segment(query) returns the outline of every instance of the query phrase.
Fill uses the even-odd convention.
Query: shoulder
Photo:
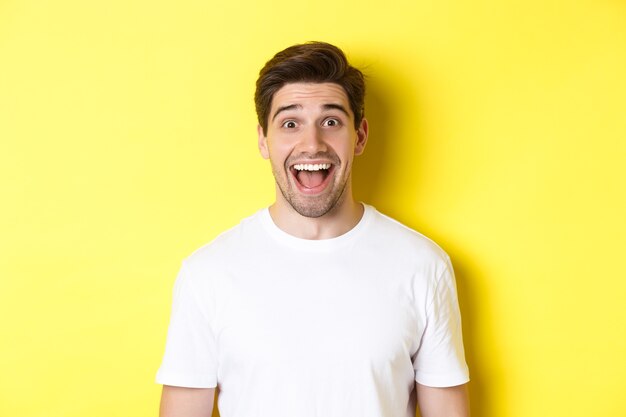
[[[239,224],[221,233],[211,241],[191,253],[183,262],[184,269],[207,271],[223,266],[241,259],[241,254],[249,250],[251,245],[257,244],[257,241],[262,240],[262,232],[261,219],[264,210],[260,210],[252,215],[241,220]]]
[[[455,285],[453,268],[448,254],[434,241],[415,230],[390,217],[376,211],[372,228],[372,236],[378,243],[377,251],[396,274],[402,276],[410,276],[415,300],[423,306],[429,305],[436,295],[445,290],[450,290],[454,292]]]
[[[449,264],[449,258],[447,254],[439,245],[429,238],[417,231],[386,215],[369,206],[368,208],[372,213],[372,218],[371,237],[377,241],[380,246],[385,248],[402,256],[409,256],[421,263]]]

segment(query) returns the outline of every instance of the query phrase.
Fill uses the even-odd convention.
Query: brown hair
[[[363,117],[364,108],[365,86],[364,76],[361,71],[349,64],[345,55],[342,50],[335,46],[324,42],[310,42],[291,46],[277,53],[261,70],[256,84],[255,103],[258,121],[266,135],[268,120],[274,94],[287,83],[306,82],[313,82],[317,83],[330,82],[340,85],[346,93],[352,111],[354,115],[355,126],[357,130]]]

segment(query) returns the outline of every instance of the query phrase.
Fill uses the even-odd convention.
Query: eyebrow
[[[298,104],[290,104],[292,105],[288,105],[280,107],[277,110],[274,114],[272,118],[272,122],[281,112],[286,111],[300,109],[302,108],[302,106]]]
[[[324,104],[322,107],[324,111],[331,110],[338,110],[342,112],[349,117],[349,114],[347,110],[343,105],[334,103],[330,103],[328,104]],[[282,112],[286,111],[302,109],[302,105],[298,104],[293,104],[289,105],[283,106],[277,109],[272,118],[273,122],[277,116]]]
[[[349,117],[350,116],[347,110],[343,105],[332,103],[328,104],[324,104],[323,107],[324,110],[338,110],[342,112],[347,116]]]

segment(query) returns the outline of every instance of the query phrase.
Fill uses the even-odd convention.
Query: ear
[[[355,149],[354,151],[355,155],[361,155],[364,151],[367,141],[369,132],[369,128],[368,124],[367,119],[363,118],[357,130],[357,139],[355,145]]]
[[[267,138],[263,132],[263,128],[259,125],[257,125],[258,142],[258,146],[261,156],[265,159],[269,159],[269,151],[267,145]]]

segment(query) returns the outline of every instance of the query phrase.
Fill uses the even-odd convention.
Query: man
[[[349,65],[342,51],[327,43],[306,43],[281,51],[260,71],[255,98],[258,120],[258,145],[262,156],[270,161],[276,184],[276,201],[194,253],[183,264],[175,285],[174,301],[165,355],[156,380],[164,385],[161,406],[161,417],[209,417],[213,409],[214,389],[219,386],[218,403],[221,417],[267,416],[302,417],[414,417],[418,401],[422,417],[469,416],[466,387],[468,374],[463,352],[460,321],[453,272],[447,255],[433,242],[352,198],[351,170],[355,155],[362,154],[368,138],[368,122],[363,116],[365,84],[361,72]]]

